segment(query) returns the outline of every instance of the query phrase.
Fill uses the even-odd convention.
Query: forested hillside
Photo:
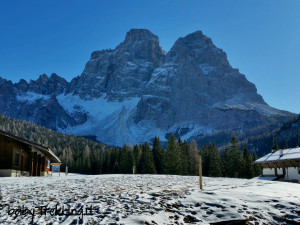
[[[0,129],[15,135],[34,142],[40,144],[47,146],[60,158],[63,164],[63,168],[67,164],[70,172],[93,173],[100,173],[101,168],[101,164],[103,156],[112,149],[112,148],[100,143],[96,142],[80,137],[62,134],[45,128],[26,121],[17,120],[0,115]]]
[[[300,114],[293,119],[286,122],[278,129],[277,129],[272,132],[265,133],[260,135],[249,137],[247,141],[250,150],[255,150],[259,156],[265,155],[271,151],[272,147],[275,149],[276,148],[291,148],[295,147],[300,146]],[[274,146],[274,145],[276,141],[278,146]]]
[[[246,146],[243,146],[243,151],[239,151],[241,147],[237,139],[233,137],[225,151],[220,152],[214,143],[198,148],[196,141],[192,141],[189,145],[186,141],[181,141],[180,136],[178,139],[172,134],[168,140],[166,150],[162,147],[158,137],[155,137],[152,150],[148,142],[140,145],[130,146],[125,145],[121,148],[115,148],[80,137],[66,135],[59,133],[40,127],[28,122],[16,120],[0,115],[0,129],[43,145],[49,146],[62,161],[62,171],[67,164],[70,172],[75,172],[92,174],[107,173],[120,173],[165,174],[192,175],[197,175],[199,170],[199,155],[202,155],[203,171],[203,176],[221,176],[250,178],[260,174],[260,169],[251,163],[256,159],[255,152],[251,155]]]

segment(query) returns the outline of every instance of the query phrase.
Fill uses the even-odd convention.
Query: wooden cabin
[[[47,147],[43,146],[8,133],[0,130],[0,176],[10,176],[14,177],[21,176],[46,176],[49,174],[50,166],[50,161],[60,163],[60,159]]]
[[[255,161],[254,163],[259,164],[262,166],[263,170],[263,175],[261,176],[267,177],[274,178],[274,180],[279,180],[295,182],[300,183],[300,147],[296,147],[298,148],[283,149],[272,152],[265,156]]]

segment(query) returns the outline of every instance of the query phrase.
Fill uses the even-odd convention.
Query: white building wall
[[[275,176],[275,169],[273,168],[269,169],[271,168],[263,168],[263,175],[266,176]],[[283,175],[283,169],[281,168],[277,168],[277,176]]]
[[[281,168],[277,168],[277,174],[278,176],[283,175],[283,169]]]
[[[300,176],[299,172],[300,168],[299,167],[293,168],[295,167],[290,167],[288,168],[287,169],[285,179],[286,180],[290,181],[291,180],[298,180],[298,183],[300,183]]]
[[[275,169],[273,168],[263,168],[263,175],[266,176],[275,176]]]

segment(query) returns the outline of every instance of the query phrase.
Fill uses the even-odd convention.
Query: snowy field
[[[70,174],[66,177],[62,173],[61,176],[43,177],[0,178],[0,224],[128,224],[183,224],[187,223],[202,224],[212,224],[223,221],[249,221],[241,224],[300,224],[300,184],[266,181],[255,179],[250,180],[222,178],[210,178],[204,177],[203,182],[204,191],[199,190],[198,177],[190,176],[144,175],[100,175],[94,176]]]

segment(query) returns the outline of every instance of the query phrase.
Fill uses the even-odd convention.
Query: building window
[[[15,153],[15,166],[19,166],[19,164],[20,158],[19,160],[20,156],[20,153],[16,152],[18,153]]]

